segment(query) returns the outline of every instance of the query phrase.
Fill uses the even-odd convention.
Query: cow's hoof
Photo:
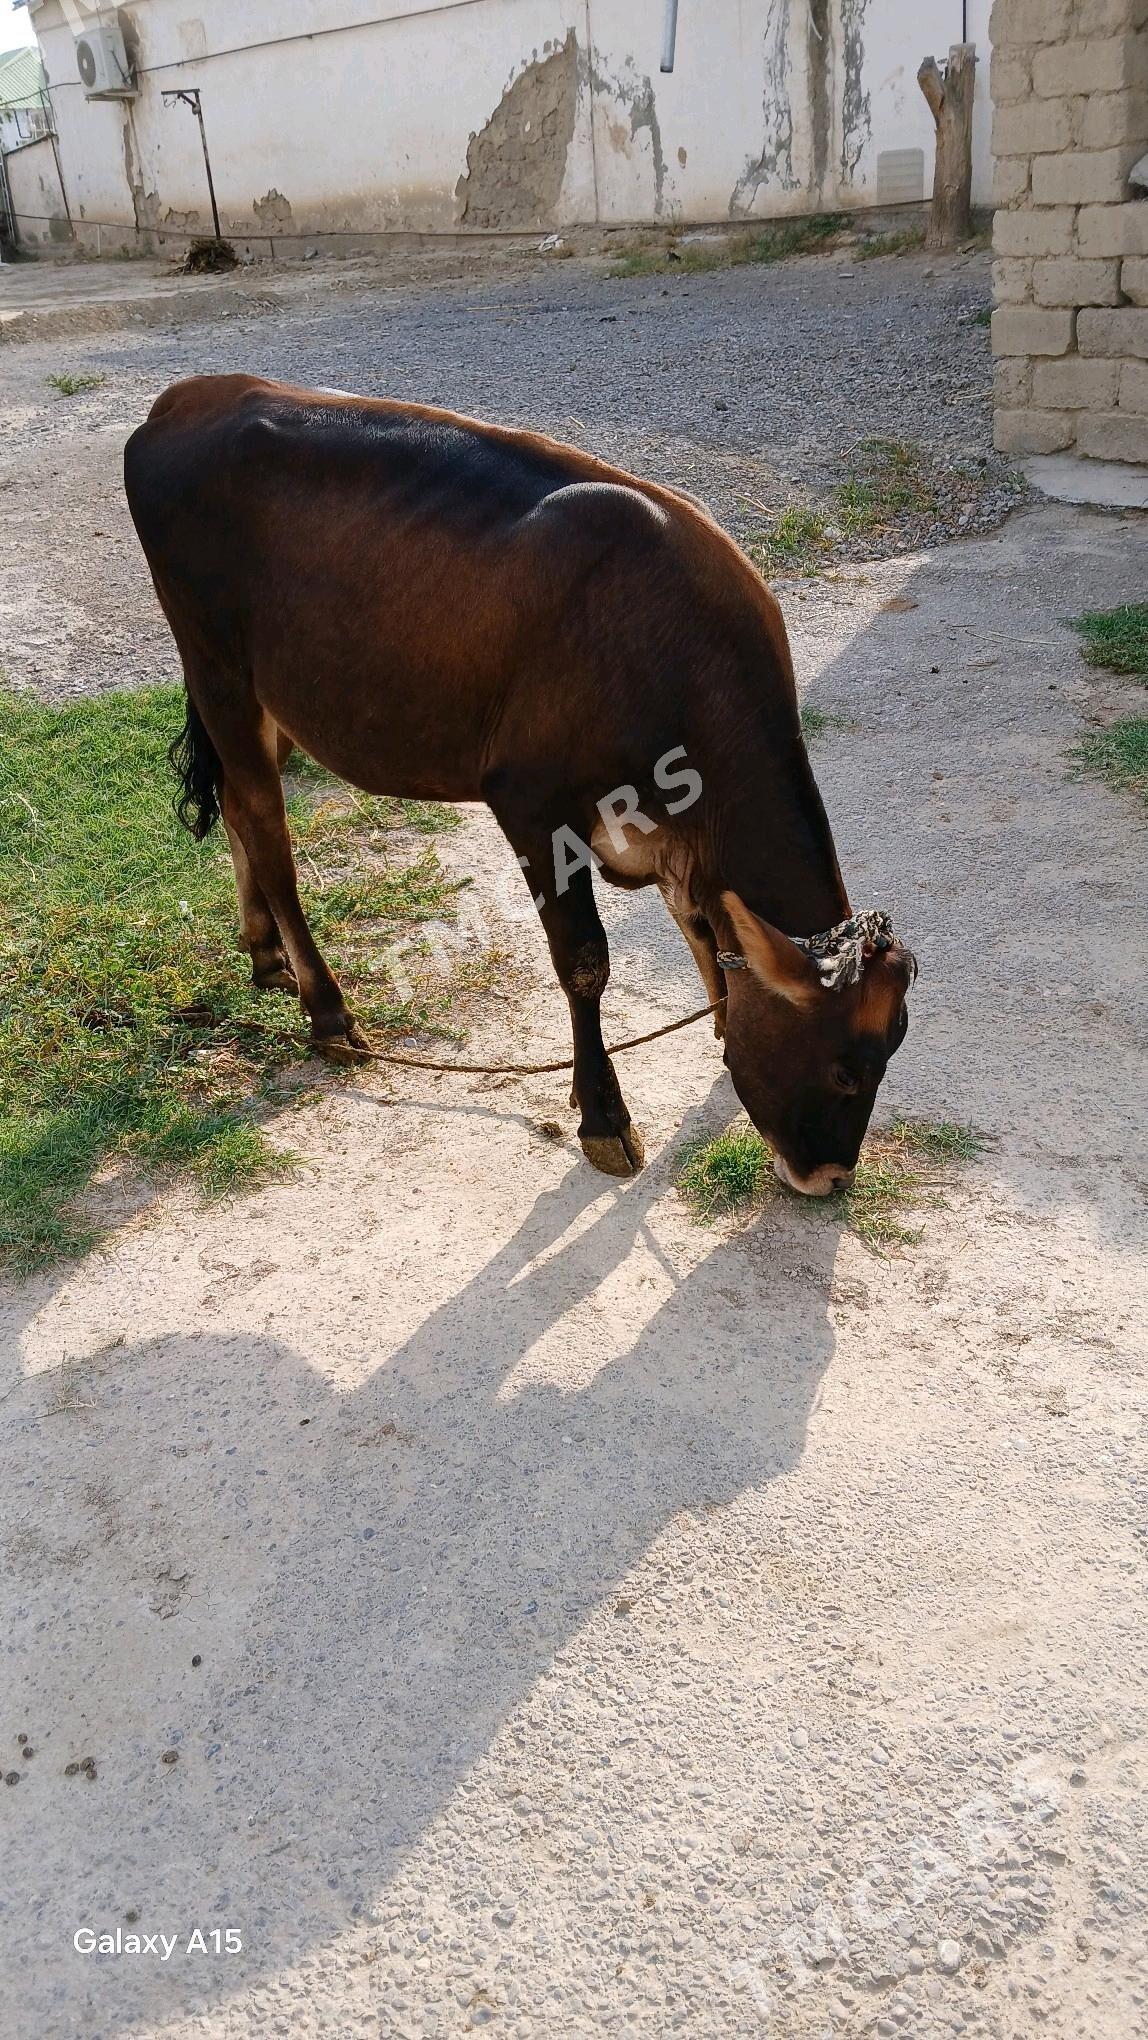
[[[724,1011],[720,1011],[714,1015],[714,1035],[716,1040],[724,1041],[726,1031]]]
[[[355,1022],[348,1020],[345,1030],[338,1033],[312,1038],[312,1051],[334,1064],[345,1066],[360,1064],[372,1059],[372,1053],[369,1041]]]
[[[289,967],[284,966],[253,973],[253,985],[256,990],[272,990],[298,996],[299,990],[298,982],[293,972]]]
[[[617,1177],[632,1177],[642,1169],[645,1159],[643,1142],[635,1126],[629,1124],[617,1137],[579,1136],[583,1151],[588,1161],[601,1172]]]

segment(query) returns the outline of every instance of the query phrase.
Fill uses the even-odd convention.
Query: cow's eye
[[[858,1081],[851,1071],[844,1065],[836,1062],[832,1070],[832,1079],[835,1086],[842,1092],[850,1095],[855,1094],[858,1088]]]

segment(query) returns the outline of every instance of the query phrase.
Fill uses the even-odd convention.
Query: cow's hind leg
[[[588,1160],[605,1173],[626,1177],[637,1173],[645,1163],[642,1138],[632,1123],[602,1037],[600,1005],[609,978],[610,962],[606,935],[597,909],[590,870],[583,867],[573,873],[561,894],[555,889],[552,865],[552,837],[533,824],[525,828],[509,815],[496,795],[490,804],[524,866],[531,890],[544,899],[539,909],[557,975],[567,996],[571,1016],[574,1051],[573,1103],[580,1111],[579,1139]]]
[[[315,943],[300,903],[275,746],[275,732],[258,724],[249,730],[232,727],[215,738],[222,766],[221,808],[229,836],[239,841],[253,888],[282,939],[311,1025],[313,1047],[334,1061],[361,1061],[368,1045],[348,1012],[340,986]]]
[[[225,821],[234,869],[239,908],[241,943],[251,954],[253,983],[256,989],[281,991],[299,996],[299,985],[288,959],[280,930],[262,891],[255,881],[243,842],[233,827]],[[279,731],[276,744],[276,765],[281,772],[293,747],[290,739]]]

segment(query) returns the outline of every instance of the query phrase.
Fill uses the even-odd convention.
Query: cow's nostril
[[[851,1186],[854,1180],[855,1172],[854,1168],[834,1167],[831,1172],[832,1185],[836,1189],[845,1189]]]

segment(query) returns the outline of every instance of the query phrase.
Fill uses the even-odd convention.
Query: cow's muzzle
[[[854,1180],[855,1169],[832,1163],[823,1165],[804,1178],[797,1176],[781,1156],[776,1154],[774,1161],[775,1173],[781,1182],[798,1194],[813,1197],[825,1197],[836,1191],[848,1189]]]

